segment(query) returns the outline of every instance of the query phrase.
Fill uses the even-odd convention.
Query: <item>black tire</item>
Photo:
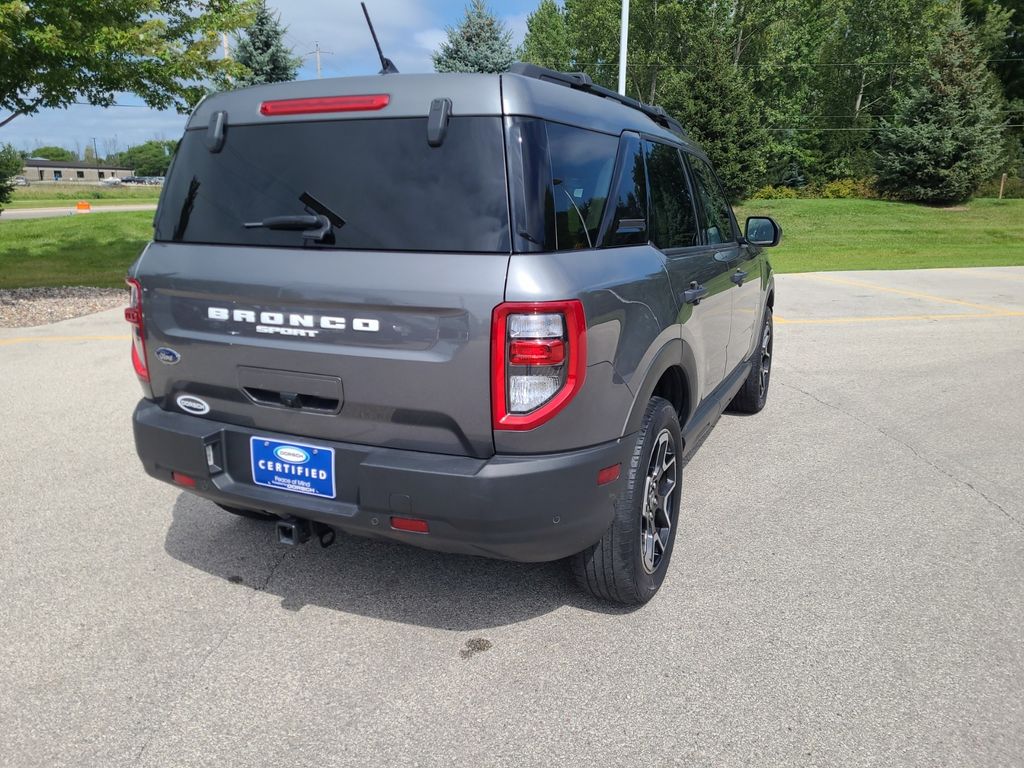
[[[571,558],[571,567],[579,585],[598,598],[628,605],[640,605],[651,599],[661,586],[671,557],[679,514],[682,465],[682,443],[678,417],[672,404],[660,397],[654,397],[648,402],[627,473],[626,488],[617,501],[613,522],[599,542]],[[655,470],[655,458],[662,463],[664,482],[659,482],[658,500],[651,524],[648,480]],[[653,541],[653,557],[649,560],[642,546]],[[659,459],[662,444],[666,446],[666,459]],[[668,470],[668,450],[672,452],[672,465]]]
[[[774,336],[771,306],[765,309],[765,317],[761,327],[758,346],[754,354],[753,366],[746,380],[726,409],[730,411],[751,414],[756,414],[764,408],[767,400],[770,381],[771,365]]]
[[[261,511],[247,509],[224,505],[215,502],[217,506],[225,511],[237,516],[256,520],[267,521],[278,519],[277,516]]]

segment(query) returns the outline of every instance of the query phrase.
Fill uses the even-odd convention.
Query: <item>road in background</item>
[[[97,202],[90,201],[91,210],[86,212],[75,210],[76,201],[68,201],[67,205],[36,208],[6,208],[0,215],[0,222],[8,220],[46,218],[76,215],[91,215],[95,213],[110,212],[149,211],[156,211],[157,203],[105,204],[101,201]]]
[[[126,325],[115,311],[40,328],[0,330],[0,471],[4,535],[0,537],[0,763],[20,766],[370,766],[377,765],[996,766],[1024,764],[1024,326],[1024,268],[784,275],[778,278],[775,367],[768,407],[757,417],[725,416],[685,470],[681,526],[665,588],[648,606],[630,613],[593,601],[570,584],[561,563],[526,565],[434,554],[394,544],[343,537],[331,548],[278,546],[270,525],[236,518],[144,475],[134,454],[129,414],[140,393],[130,368]]]

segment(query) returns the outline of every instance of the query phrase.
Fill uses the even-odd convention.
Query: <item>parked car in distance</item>
[[[132,417],[137,451],[147,473],[239,515],[275,521],[279,542],[295,545],[317,535],[326,546],[338,531],[403,542],[433,550],[523,561],[568,560],[579,585],[600,598],[632,605],[648,601],[663,584],[680,521],[682,466],[727,409],[754,414],[766,406],[773,348],[774,277],[765,249],[778,244],[782,231],[769,217],[751,217],[741,230],[708,157],[664,111],[600,88],[584,76],[517,64],[506,74],[385,75],[264,85],[210,96],[191,114],[156,214],[154,238],[129,270],[132,362],[144,394]],[[747,476],[722,467],[734,486]]]
[[[19,175],[18,176],[14,176],[12,180],[13,186],[20,187],[26,187],[30,185],[28,181],[25,176]]]

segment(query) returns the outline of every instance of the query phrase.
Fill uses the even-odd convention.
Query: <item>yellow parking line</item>
[[[774,322],[786,325],[819,325],[840,324],[873,323],[896,321],[921,321],[978,319],[1012,317],[1024,317],[1024,312],[1017,312],[1004,311],[1000,312],[960,314],[939,314],[849,317],[809,318],[797,318],[791,319],[774,316]]]
[[[856,287],[867,288],[878,291],[954,305],[964,306],[989,312],[1005,312],[1005,308],[991,306],[923,293],[919,292],[881,286],[857,280],[815,274],[805,276],[818,280]]]
[[[45,342],[100,341],[108,341],[112,340],[123,341],[130,340],[130,335],[85,335],[22,337],[16,337],[4,339],[0,339],[0,346],[28,343]]]

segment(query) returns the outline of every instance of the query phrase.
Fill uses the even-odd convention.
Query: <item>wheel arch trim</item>
[[[647,404],[664,374],[674,367],[679,369],[683,379],[684,393],[684,413],[680,413],[680,427],[684,426],[695,410],[698,400],[698,384],[696,359],[690,347],[681,339],[672,339],[664,345],[654,358],[642,380],[623,428],[622,435],[631,434],[639,430]]]

